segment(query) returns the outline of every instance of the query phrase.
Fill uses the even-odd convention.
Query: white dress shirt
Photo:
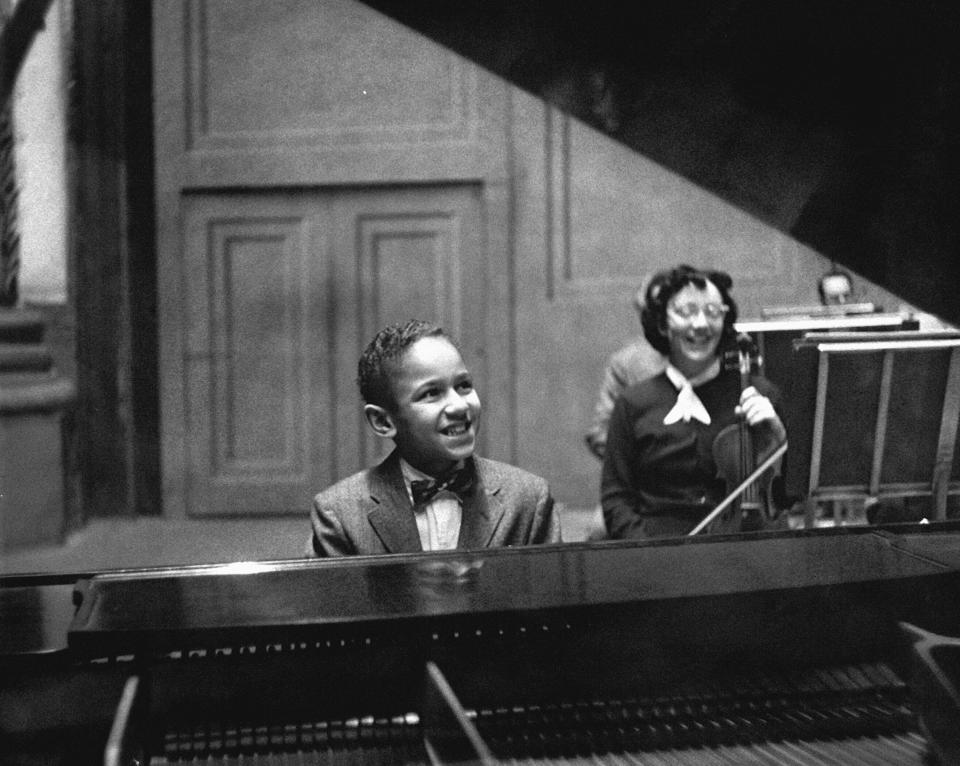
[[[429,503],[414,507],[415,518],[422,547],[424,551],[455,549],[458,541],[462,517],[462,507],[460,498],[454,493],[447,490],[442,490],[436,494]],[[401,458],[400,464],[408,496],[413,504],[411,482],[417,480],[433,480],[434,478],[418,470]]]

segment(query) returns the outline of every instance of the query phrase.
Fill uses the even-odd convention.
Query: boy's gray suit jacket
[[[315,496],[311,513],[312,532],[306,551],[312,557],[418,552],[422,549],[412,506],[403,479],[398,451],[394,450],[382,463],[344,479]],[[560,542],[560,524],[547,483],[544,479],[514,466],[475,456],[477,480],[473,493],[464,500],[461,526],[457,549],[469,549],[555,543]]]

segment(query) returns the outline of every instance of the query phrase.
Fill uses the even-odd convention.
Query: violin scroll
[[[743,375],[759,374],[762,369],[762,359],[759,347],[753,337],[746,333],[737,333],[733,342],[721,352],[721,365],[724,370],[737,370]],[[741,377],[742,388],[746,387]]]

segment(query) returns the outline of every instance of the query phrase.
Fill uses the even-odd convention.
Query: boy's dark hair
[[[390,325],[380,330],[363,351],[359,359],[357,380],[362,398],[367,403],[382,407],[392,412],[396,410],[397,403],[391,383],[400,359],[408,348],[417,341],[426,337],[443,337],[450,340],[442,328],[435,323],[414,319],[401,324]]]
[[[718,347],[718,353],[736,340],[736,332],[734,327],[738,314],[736,304],[729,292],[732,285],[732,279],[728,273],[721,271],[696,269],[688,265],[683,264],[674,268],[658,272],[651,280],[647,288],[641,319],[645,337],[656,350],[665,355],[669,355],[670,349],[669,340],[663,332],[667,325],[667,307],[672,298],[687,285],[692,284],[699,289],[705,289],[708,281],[718,288],[723,302],[728,308],[724,321],[721,341]]]

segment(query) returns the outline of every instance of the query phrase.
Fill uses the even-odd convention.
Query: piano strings
[[[866,663],[822,669],[737,677],[714,683],[691,684],[664,695],[470,708],[465,711],[499,763],[538,764],[768,764],[780,766],[820,764],[921,766],[928,751],[909,706],[907,686],[885,663]],[[164,733],[158,755],[151,759],[152,766],[200,764],[426,764],[429,759],[423,743],[425,726],[416,712],[387,717],[362,716],[326,721],[285,723],[217,722]]]

